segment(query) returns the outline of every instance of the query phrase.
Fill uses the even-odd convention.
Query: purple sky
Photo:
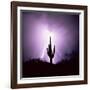
[[[71,51],[78,51],[79,41],[79,15],[75,14],[66,13],[58,12],[54,12],[32,11],[21,11],[21,15],[22,15],[21,19],[22,25],[21,23],[22,39],[22,48],[24,61],[26,61],[33,58],[41,58],[41,59],[46,61],[49,62],[49,57],[48,59],[46,48],[48,47],[50,34],[52,34],[51,36],[52,40],[52,44],[55,45],[56,52],[55,53],[55,57],[53,59],[53,63],[56,63],[60,61],[64,58],[66,53],[69,54],[73,52]]]

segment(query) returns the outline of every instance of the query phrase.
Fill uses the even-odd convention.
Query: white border
[[[18,84],[22,84],[25,83],[23,84],[28,83],[36,83],[51,82],[58,82],[69,81],[84,80],[84,11],[82,10],[76,10],[72,9],[74,10],[70,9],[58,9],[46,8],[42,8],[28,7],[17,7],[17,49],[18,47],[17,54],[17,82]],[[30,78],[22,78],[21,80],[20,75],[21,77],[20,72],[20,10],[28,10],[43,11],[48,11],[61,12],[76,13],[80,13],[80,15],[79,22],[80,20],[79,26],[80,24],[79,31],[79,37],[80,43],[79,41],[80,49],[79,47],[80,50],[80,54],[79,52],[80,56],[79,58],[80,62],[80,66],[79,68],[80,72],[80,75],[65,76],[58,76],[54,77],[56,76],[52,77],[44,77]]]

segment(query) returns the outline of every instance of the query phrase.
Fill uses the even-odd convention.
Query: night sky
[[[75,52],[80,51],[78,50],[79,48],[79,15],[77,14],[68,13],[58,12],[39,11],[21,11],[21,28],[22,36],[21,34],[22,42],[22,52],[23,60],[26,61],[34,58],[39,58],[44,61],[49,62],[49,57],[48,57],[46,49],[47,49],[49,42],[50,35],[51,37],[52,45],[54,46],[55,44],[55,55],[53,59],[53,62],[54,64],[59,62],[63,60],[62,59],[66,58],[65,55],[66,54],[70,54],[74,51]]]

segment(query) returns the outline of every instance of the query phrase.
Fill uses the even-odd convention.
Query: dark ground
[[[45,62],[44,62],[39,59],[28,60],[27,62],[23,62],[22,67],[22,73],[23,73],[22,77],[38,77],[53,76],[59,76],[74,75],[79,75],[79,57],[75,55],[74,57],[74,55],[69,59],[71,60],[62,60],[62,62],[60,62],[57,64],[52,64]]]

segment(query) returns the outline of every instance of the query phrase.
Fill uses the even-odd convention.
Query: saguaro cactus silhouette
[[[47,49],[47,53],[50,59],[50,63],[52,64],[52,60],[54,56],[55,52],[55,44],[53,49],[54,50],[52,50],[51,37],[50,38],[50,44],[49,44]]]

